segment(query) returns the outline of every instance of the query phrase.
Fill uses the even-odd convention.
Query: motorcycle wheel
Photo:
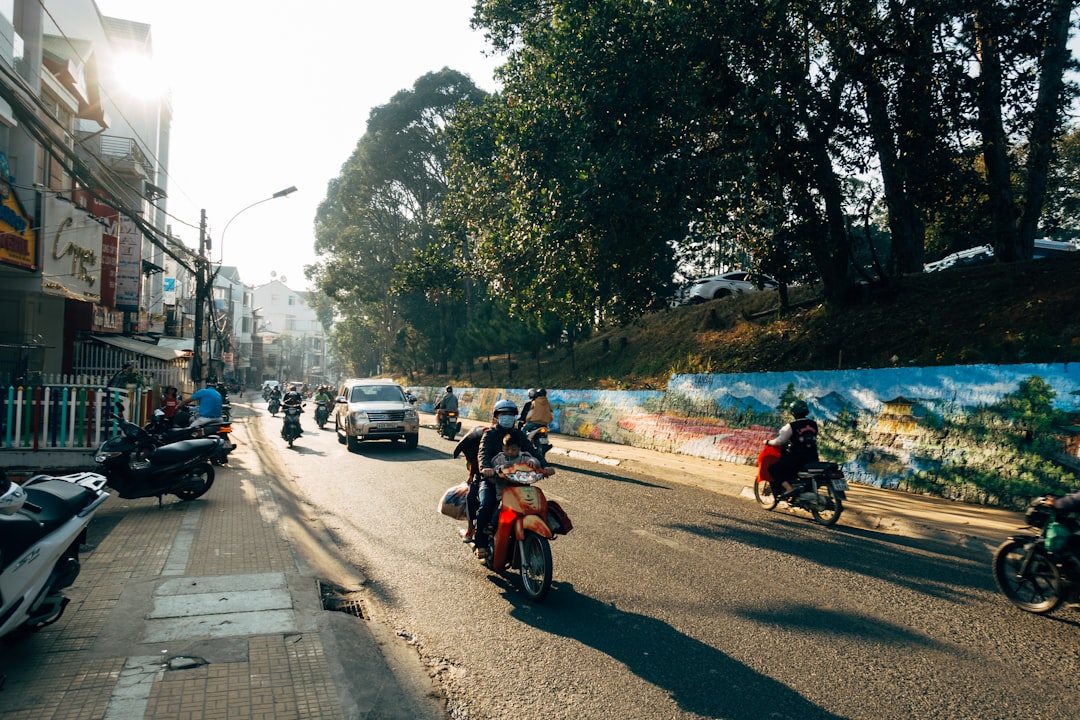
[[[779,501],[778,495],[774,494],[770,482],[759,479],[754,482],[754,496],[758,503],[770,511],[775,508]]]
[[[172,493],[182,501],[190,501],[198,498],[205,494],[213,484],[215,475],[214,470],[211,464],[207,463],[194,469],[188,477],[192,482],[190,487],[186,487],[178,490]],[[200,486],[195,487],[193,482],[197,480],[201,482]]]
[[[811,506],[810,510],[816,522],[825,526],[830,526],[835,525],[843,511],[842,501],[833,490],[832,486],[826,483],[819,486],[818,491],[820,505],[816,506]]]
[[[1063,601],[1060,593],[1061,581],[1059,570],[1042,547],[1031,548],[1032,540],[1018,540],[1012,539],[1005,542],[996,550],[993,560],[993,572],[995,581],[1001,591],[1012,604],[1021,609],[1036,614],[1050,613]]]
[[[552,556],[549,540],[529,530],[519,545],[520,559],[520,572],[522,588],[527,596],[534,602],[543,602],[550,588],[552,576]]]

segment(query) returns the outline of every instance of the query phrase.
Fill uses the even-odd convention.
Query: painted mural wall
[[[1080,433],[1080,363],[919,368],[672,376],[666,391],[603,391],[547,389],[555,413],[554,432],[736,463],[754,464],[763,441],[787,420],[776,408],[796,397],[805,398],[822,427],[822,457],[842,463],[851,481],[995,504],[1016,505],[1041,492],[1066,491],[1078,484],[1074,476]],[[495,401],[508,397],[520,406],[527,400],[527,389],[456,388],[463,416],[487,421]],[[414,388],[424,410],[431,411],[440,388]]]

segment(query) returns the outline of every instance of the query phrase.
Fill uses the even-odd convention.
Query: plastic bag
[[[466,499],[469,491],[469,487],[467,483],[463,482],[448,489],[441,498],[438,505],[438,511],[442,514],[457,520],[467,520],[467,514]]]

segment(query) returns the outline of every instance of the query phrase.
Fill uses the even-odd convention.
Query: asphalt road
[[[987,552],[851,527],[823,528],[798,515],[765,512],[752,501],[658,478],[557,458],[558,473],[542,485],[549,496],[559,498],[574,521],[574,531],[553,544],[555,586],[542,606],[526,601],[514,575],[494,576],[470,556],[458,538],[458,523],[435,512],[442,491],[464,478],[464,462],[449,458],[454,444],[424,428],[417,451],[382,442],[349,453],[330,429],[317,430],[309,413],[304,418],[305,435],[290,450],[278,435],[281,420],[263,413],[247,419],[256,450],[274,457],[306,503],[306,512],[326,529],[341,553],[366,580],[363,595],[370,617],[412,647],[438,684],[454,719],[655,718],[1046,718],[1075,719],[1080,670],[1080,614],[1069,608],[1041,618],[1014,610],[995,592]]]

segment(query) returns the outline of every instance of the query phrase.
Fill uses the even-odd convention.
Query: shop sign
[[[99,303],[101,299],[100,290],[103,223],[64,198],[49,195],[45,198],[41,236],[45,241],[42,263],[42,293],[86,302]]]
[[[36,264],[37,250],[37,235],[32,222],[23,209],[6,176],[0,177],[0,263],[10,265],[32,271],[38,269]],[[0,166],[6,166],[6,159],[0,152]]]

